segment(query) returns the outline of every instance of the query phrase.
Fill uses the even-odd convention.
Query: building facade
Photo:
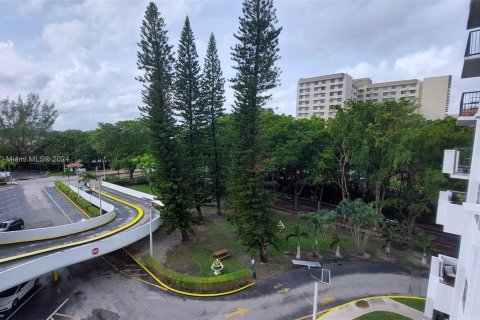
[[[426,78],[422,81],[417,79],[396,81],[379,83],[373,83],[370,78],[353,79],[349,74],[345,73],[333,74],[310,78],[303,78],[298,81],[297,85],[296,118],[308,118],[315,115],[327,119],[335,116],[335,110],[333,106],[342,104],[349,99],[356,100],[369,100],[376,102],[404,99],[415,101],[418,107],[416,112],[431,120],[436,119],[443,118],[448,110],[451,82],[451,76],[443,76]]]
[[[437,213],[437,223],[443,225],[444,231],[461,236],[459,252],[458,257],[452,257],[440,254],[432,258],[430,270],[425,311],[425,319],[471,320],[480,319],[480,112],[480,91],[463,93],[460,105],[460,110],[457,125],[472,126],[476,129],[472,149],[459,149],[445,150],[444,155],[443,172],[449,174],[452,178],[468,180],[468,192],[446,191],[440,192]],[[463,69],[462,78],[480,77],[480,1],[472,0],[466,29],[477,29],[470,32],[467,44]]]

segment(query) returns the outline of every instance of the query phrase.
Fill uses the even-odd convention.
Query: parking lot
[[[18,185],[9,185],[0,187],[0,222],[12,218],[22,218],[25,222],[26,229],[47,227],[77,222],[86,217],[54,187],[54,178],[41,178],[43,179],[20,180]]]

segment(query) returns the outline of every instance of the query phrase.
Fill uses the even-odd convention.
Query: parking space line
[[[45,189],[43,186],[42,189],[47,195],[54,203],[60,210],[70,222],[70,223],[74,223],[73,222],[67,215],[64,211],[57,203],[52,197]]]
[[[48,319],[46,320],[53,319],[53,317],[58,311],[59,310],[61,309],[66,302],[68,302],[69,298],[67,298],[52,314],[47,318]]]
[[[68,318],[76,320],[81,320],[81,318],[76,316],[73,316],[65,314],[59,313],[58,312],[53,315],[65,318]]]
[[[10,314],[8,318],[4,319],[7,320],[8,320],[12,318],[14,314],[20,310],[26,303],[42,289],[44,288],[46,284],[44,284],[36,291],[26,300],[19,306],[17,307],[15,311]]]

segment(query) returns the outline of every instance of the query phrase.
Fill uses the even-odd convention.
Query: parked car
[[[77,168],[76,170],[77,174],[82,174],[86,172],[87,171],[86,168]]]
[[[79,189],[87,193],[91,194],[92,192],[91,188],[88,186],[85,185],[83,186]]]
[[[15,219],[11,219],[1,222],[0,223],[0,232],[5,232],[9,231],[22,230],[24,229],[24,223],[23,219],[19,218],[13,218]]]
[[[39,284],[39,279],[33,279],[28,281],[4,291],[0,292],[0,312],[4,312],[16,307],[21,299],[31,290]]]

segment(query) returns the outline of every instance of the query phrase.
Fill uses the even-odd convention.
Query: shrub
[[[192,293],[219,293],[233,290],[244,286],[250,283],[249,279],[250,279],[251,272],[249,268],[241,269],[230,273],[222,274],[218,276],[206,277],[193,276],[181,273],[168,269],[148,254],[141,256],[142,261],[145,263],[149,270],[167,284],[175,289],[182,290]]]
[[[100,212],[99,208],[93,205],[89,202],[81,197],[61,181],[55,181],[55,186],[61,191],[71,200],[83,210],[88,212],[92,215],[95,216],[99,216]]]

